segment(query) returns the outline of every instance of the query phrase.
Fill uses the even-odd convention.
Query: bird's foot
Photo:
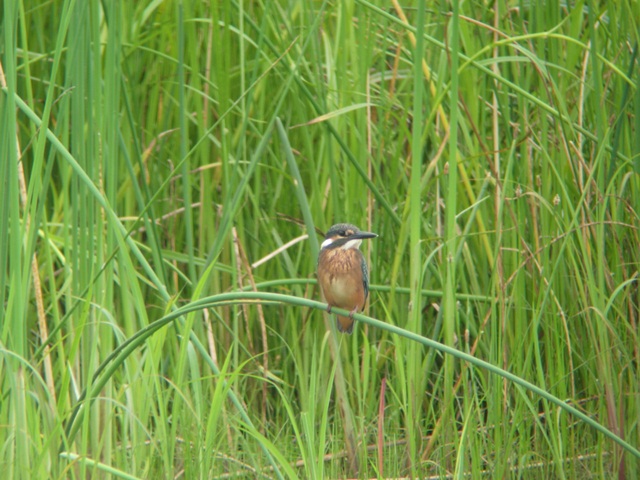
[[[358,312],[358,307],[357,305],[350,311],[349,318],[352,319],[353,319],[353,315]]]
[[[332,305],[328,304],[327,308],[327,312],[330,313],[331,313],[332,309]]]

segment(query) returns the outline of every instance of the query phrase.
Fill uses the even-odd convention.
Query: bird
[[[354,225],[347,223],[339,223],[331,227],[326,234],[318,257],[317,270],[318,279],[324,298],[328,305],[327,311],[331,313],[332,306],[351,311],[349,316],[336,315],[337,319],[337,327],[340,332],[351,334],[354,326],[353,314],[364,309],[369,290],[369,273],[366,261],[362,253],[359,249],[363,239],[369,239],[377,237],[376,233],[362,231]]]

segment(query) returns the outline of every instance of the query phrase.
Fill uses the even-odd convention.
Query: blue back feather
[[[369,277],[368,266],[365,259],[363,255],[361,255],[361,265],[363,276],[363,282],[364,292],[365,302],[367,298],[368,297],[369,285]]]

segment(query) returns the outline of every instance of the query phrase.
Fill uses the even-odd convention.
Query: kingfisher
[[[351,334],[353,330],[353,314],[364,308],[368,296],[369,286],[369,276],[368,267],[363,255],[359,248],[363,240],[378,237],[376,233],[361,231],[353,224],[341,223],[332,226],[328,231],[322,244],[318,259],[317,271],[319,283],[325,299],[328,304],[328,310],[329,314],[333,306],[351,311],[348,317],[337,315],[337,327],[340,332]]]

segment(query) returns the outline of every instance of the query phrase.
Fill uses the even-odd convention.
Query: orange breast
[[[318,279],[326,301],[330,305],[352,311],[356,306],[358,310],[362,309],[366,301],[363,279],[362,264],[363,257],[361,252],[354,248],[345,250],[340,248],[326,249],[321,251],[318,266]]]

